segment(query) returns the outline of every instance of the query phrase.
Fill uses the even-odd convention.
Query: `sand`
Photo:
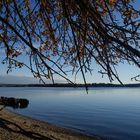
[[[0,140],[101,140],[100,138],[93,136],[94,137],[84,135],[67,129],[61,128],[57,126],[53,125],[49,123],[37,120],[27,117],[14,113],[6,109],[2,109],[4,110],[0,111]]]

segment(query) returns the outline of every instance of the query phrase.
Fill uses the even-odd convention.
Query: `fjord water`
[[[27,109],[12,109],[12,111],[41,120],[45,121],[64,127],[68,128],[87,134],[92,135],[96,135],[100,136],[105,139],[114,140],[140,140],[140,88],[90,88],[87,95],[84,88],[53,88],[25,87],[17,88],[13,87],[9,88],[1,87],[0,90],[0,96],[4,96],[11,97],[11,96],[19,98],[24,98],[28,99],[30,103]]]

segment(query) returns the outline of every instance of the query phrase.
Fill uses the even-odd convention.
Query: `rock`
[[[26,108],[28,106],[29,102],[29,100],[20,98],[19,99],[11,97],[2,97],[4,96],[0,97],[0,105],[2,105],[15,108]]]

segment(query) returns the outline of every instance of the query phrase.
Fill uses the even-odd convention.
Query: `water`
[[[109,140],[140,140],[140,88],[91,88],[87,95],[84,88],[42,88],[36,87],[10,88],[0,87],[0,96],[5,96],[9,97],[13,96],[19,98],[27,98],[30,102],[28,108],[24,109],[17,109],[11,110],[37,119],[45,121],[64,127],[68,128],[73,129],[80,132],[91,135],[97,135]]]

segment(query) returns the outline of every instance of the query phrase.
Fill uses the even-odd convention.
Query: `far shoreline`
[[[0,138],[3,140],[8,140],[6,139],[10,138],[10,140],[21,140],[19,139],[26,140],[34,139],[47,140],[58,140],[56,139],[63,140],[100,140],[102,139],[96,136],[89,136],[66,128],[62,128],[53,124],[50,124],[50,123],[38,120],[16,113],[13,112],[7,109],[4,109],[0,111]]]
[[[140,87],[140,83],[130,84],[122,84],[124,85],[119,84],[103,83],[87,83],[86,85],[84,84],[65,83],[61,83],[47,84],[2,84],[1,82],[0,87],[71,87],[75,88],[84,87],[84,88],[86,87],[90,88],[93,87],[91,88],[100,87],[138,87],[138,88]]]

